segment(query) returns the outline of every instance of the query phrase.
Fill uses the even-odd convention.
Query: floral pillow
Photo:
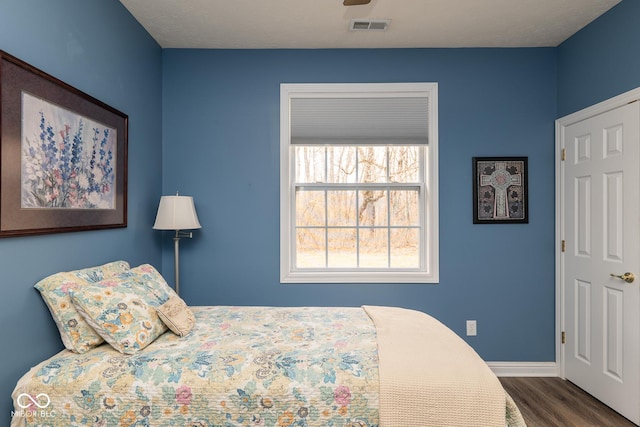
[[[71,289],[71,300],[81,315],[101,337],[117,350],[125,354],[133,354],[147,346],[166,331],[167,327],[157,315],[156,308],[170,299],[175,293],[166,283],[160,274],[152,266],[145,264],[105,280],[85,286]]]
[[[114,281],[119,281],[123,279],[127,279],[136,283],[139,287],[144,289],[149,293],[150,297],[156,301],[156,306],[165,303],[172,296],[177,295],[173,289],[169,286],[161,274],[150,264],[142,264],[142,265],[123,272],[110,278]],[[105,282],[109,280],[108,278]]]
[[[177,294],[169,298],[167,302],[156,308],[156,310],[160,318],[168,327],[172,332],[181,337],[185,336],[193,329],[195,322],[195,316],[182,299]]]
[[[56,273],[36,283],[35,287],[40,293],[49,309],[58,328],[63,342],[66,348],[77,353],[83,353],[99,345],[105,341],[84,319],[78,312],[72,303],[69,293],[70,289],[88,284],[97,282],[124,272],[130,268],[129,264],[124,261],[115,261],[104,265],[73,271]]]

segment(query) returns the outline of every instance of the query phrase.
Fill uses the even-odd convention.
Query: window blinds
[[[302,145],[426,145],[428,141],[428,97],[364,97],[360,98],[334,97],[318,98],[302,97],[300,98],[291,98],[290,115],[291,119],[291,144]]]

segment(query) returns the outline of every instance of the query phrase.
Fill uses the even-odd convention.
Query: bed
[[[202,427],[225,426],[330,426],[359,427],[500,426],[519,427],[525,424],[517,408],[486,364],[463,340],[436,319],[421,312],[393,307],[264,307],[186,306],[152,266],[145,265],[130,269],[122,262],[113,272],[104,266],[64,273],[37,284],[59,328],[66,349],[39,364],[21,377],[12,394],[15,408],[11,426],[183,426]],[[60,305],[68,312],[60,313]]]

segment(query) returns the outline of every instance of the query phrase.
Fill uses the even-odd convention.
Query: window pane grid
[[[422,182],[422,153],[425,147],[419,146],[352,146],[334,145],[316,146],[297,145],[291,147],[295,161],[295,183],[418,183]]]
[[[294,269],[328,270],[345,271],[356,269],[360,271],[403,271],[423,268],[424,244],[421,240],[423,208],[424,186],[423,182],[396,182],[392,181],[390,161],[396,147],[354,147],[350,150],[314,146],[310,147],[315,156],[322,159],[325,180],[318,179],[320,174],[313,173],[314,182],[309,182],[309,175],[296,172],[295,176],[302,181],[294,183],[294,199],[301,202],[296,209],[296,228],[297,244],[294,253]],[[312,248],[302,242],[309,240],[304,233],[323,234],[323,244]],[[324,213],[307,204],[318,197],[308,197],[307,193],[322,194]],[[414,177],[423,176],[422,155],[415,155],[418,173]],[[306,220],[300,214],[301,210],[315,212],[315,220]],[[300,155],[306,147],[295,147],[296,158],[309,160],[309,155]],[[374,172],[384,171],[382,179],[379,173],[363,173],[362,169],[375,164]],[[410,244],[406,248],[397,243],[403,240]],[[406,218],[400,220],[396,218],[400,210]],[[299,169],[310,170],[308,164]],[[318,218],[323,218],[324,222],[320,223]],[[405,158],[404,163],[411,161]],[[417,147],[419,151],[425,148]]]
[[[394,230],[414,229],[419,230],[422,228],[418,226],[332,226],[328,227],[320,226],[299,226],[295,229],[302,230],[311,230],[315,229],[319,230],[332,229],[362,229],[369,230],[367,229],[382,230]]]

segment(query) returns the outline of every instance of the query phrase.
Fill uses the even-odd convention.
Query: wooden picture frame
[[[513,223],[528,223],[529,219],[528,208],[528,157],[473,157],[473,224],[482,224]]]
[[[0,50],[0,237],[5,237],[127,227],[127,192],[128,116],[83,92],[28,64]]]

